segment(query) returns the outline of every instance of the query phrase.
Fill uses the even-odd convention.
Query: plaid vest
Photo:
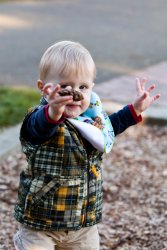
[[[20,174],[20,183],[18,193],[18,200],[15,209],[15,218],[21,223],[29,227],[41,230],[77,230],[81,228],[93,225],[100,222],[102,214],[102,187],[101,170],[100,166],[102,158],[102,153],[93,148],[88,156],[82,139],[77,130],[73,127],[69,121],[66,121],[58,126],[56,134],[51,139],[45,143],[37,146],[32,145],[25,141],[21,137],[22,148],[27,157],[28,164],[25,170]]]

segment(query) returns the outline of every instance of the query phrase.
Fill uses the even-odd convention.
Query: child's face
[[[70,77],[69,79],[65,78],[61,79],[60,83],[58,84],[62,87],[60,88],[71,88],[80,92],[81,92],[84,98],[83,100],[79,101],[73,101],[72,103],[65,106],[64,115],[70,118],[72,118],[76,117],[84,112],[89,106],[90,102],[90,98],[93,86],[94,86],[94,84],[91,77]]]

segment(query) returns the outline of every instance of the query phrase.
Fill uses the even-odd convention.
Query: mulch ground
[[[103,166],[103,181],[104,199],[103,222],[99,224],[99,229],[101,241],[101,250],[163,250],[167,249],[167,126],[154,126],[138,125],[129,129],[117,137],[113,148],[112,152],[104,157]],[[26,164],[24,156],[18,151],[13,151],[0,165],[0,250],[14,250],[12,239],[13,235],[17,228],[17,224],[13,217],[13,211],[17,193],[19,174]]]

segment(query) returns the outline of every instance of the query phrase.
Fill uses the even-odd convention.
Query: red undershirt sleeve
[[[129,104],[128,106],[131,112],[133,117],[137,124],[138,123],[142,121],[142,116],[141,115],[137,116],[137,115],[132,104]]]
[[[62,117],[57,121],[55,121],[49,117],[48,111],[49,105],[46,105],[44,111],[46,120],[50,123],[55,124],[59,124],[63,122],[64,122],[65,119],[62,114]]]

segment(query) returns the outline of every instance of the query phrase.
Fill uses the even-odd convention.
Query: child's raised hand
[[[136,78],[136,98],[135,98],[133,106],[135,110],[137,115],[139,115],[144,111],[155,101],[160,98],[160,94],[159,94],[152,96],[150,95],[151,91],[155,88],[155,84],[153,84],[147,89],[146,90],[145,85],[147,81],[147,79],[145,78],[141,78],[143,79]]]
[[[56,85],[56,86],[51,83],[46,83],[43,89],[43,92],[47,98],[47,99],[49,106],[48,112],[49,116],[52,120],[57,121],[61,118],[64,112],[65,108],[65,106],[73,101],[73,97],[71,96],[60,96],[58,93],[61,89],[60,85]]]

